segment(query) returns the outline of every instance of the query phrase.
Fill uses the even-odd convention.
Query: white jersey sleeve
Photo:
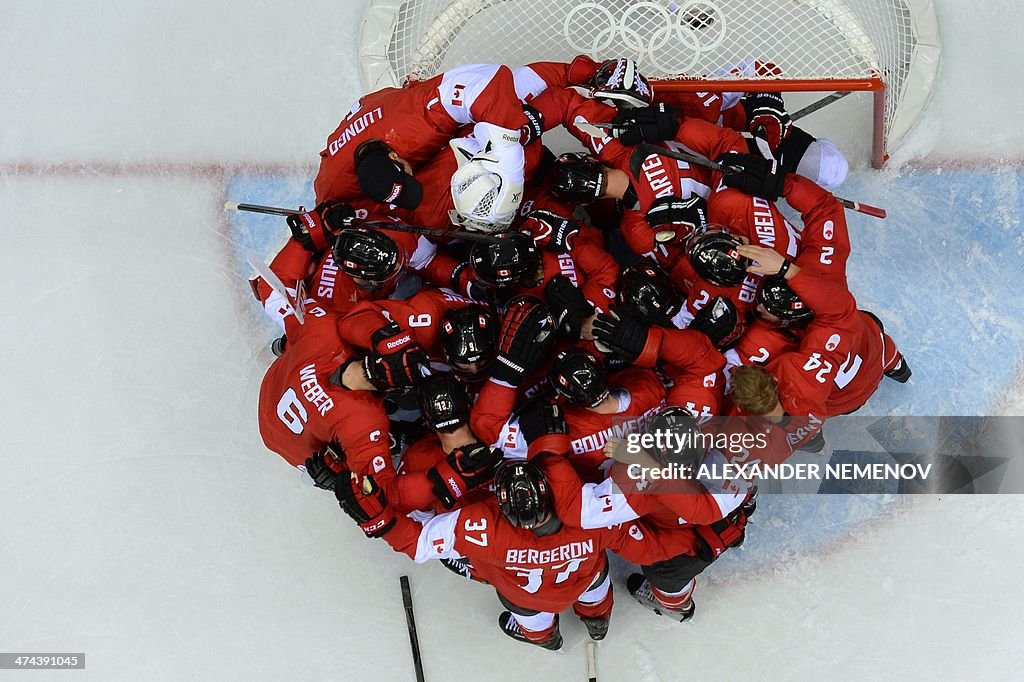
[[[522,101],[526,101],[542,93],[548,88],[548,84],[529,66],[521,66],[512,70],[515,86],[516,95]]]
[[[518,417],[513,415],[502,427],[499,433],[497,441],[490,446],[503,450],[505,459],[526,459],[528,451],[528,446],[518,426]]]
[[[471,112],[471,108],[481,94],[488,86],[500,67],[496,64],[463,64],[445,72],[438,87],[441,103],[445,110],[457,123],[465,125],[474,122]]]
[[[416,554],[413,560],[417,563],[424,563],[432,559],[448,559],[463,558],[455,551],[456,531],[461,510],[456,510],[451,512],[444,513],[422,522],[422,528],[417,543]]]
[[[637,519],[639,515],[629,504],[627,497],[620,491],[612,478],[607,478],[599,484],[589,483],[583,485],[581,497],[581,510],[580,527],[584,529],[593,529],[609,527]]]
[[[745,499],[752,483],[742,479],[729,480],[723,479],[712,479],[698,475],[697,479],[714,498],[721,512],[723,518],[739,507]],[[713,465],[720,470],[727,465],[728,461],[724,455],[718,450],[710,450],[704,460],[704,464]]]

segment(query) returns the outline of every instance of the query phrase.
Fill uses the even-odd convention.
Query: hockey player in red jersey
[[[482,123],[481,139],[488,137],[497,144],[510,147],[507,152],[510,158],[519,157],[518,166],[522,172],[522,153],[510,148],[530,141],[532,125],[522,105],[550,85],[561,87],[591,81],[600,64],[582,55],[568,64],[542,62],[515,69],[495,64],[463,64],[425,81],[412,82],[401,88],[385,88],[361,97],[327,140],[314,186],[318,203],[333,199],[348,199],[363,194],[376,201],[384,201],[409,209],[415,208],[423,191],[411,173],[457,135],[463,126]]]
[[[339,338],[337,316],[314,308],[301,326],[290,315],[286,319],[289,342],[283,354],[271,365],[261,385],[258,416],[260,432],[267,447],[309,474],[318,488],[334,489],[337,473],[343,469],[374,474],[388,491],[395,506],[402,511],[433,508],[436,499],[447,505],[472,489],[489,481],[501,456],[487,448],[449,442],[449,455],[426,470],[397,475],[392,461],[390,427],[382,395],[369,377],[368,363]],[[399,366],[413,373],[419,362],[404,349],[394,352],[388,372]]]
[[[692,533],[697,552],[686,552],[666,560],[643,565],[643,574],[633,574],[627,582],[630,593],[641,603],[661,615],[670,615],[682,621],[692,617],[694,609],[692,595],[696,576],[727,549],[742,543],[748,515],[753,512],[756,490],[744,480],[713,480],[699,474],[701,464],[725,464],[726,457],[716,449],[707,453],[702,434],[692,413],[683,407],[667,406],[647,421],[639,432],[646,434],[671,434],[676,437],[674,446],[648,449],[613,448],[623,460],[613,464],[610,477],[598,483],[582,483],[572,468],[558,454],[568,448],[568,427],[557,404],[537,405],[521,416],[520,423],[529,446],[531,459],[542,467],[553,489],[560,518],[583,528],[599,528],[640,518],[652,526],[679,533]],[[687,468],[690,478],[648,480],[635,472],[648,468],[663,468],[670,465]]]
[[[580,348],[571,348],[558,354],[548,374],[548,381],[565,403],[565,415],[570,431],[570,460],[586,481],[603,480],[604,448],[609,438],[620,437],[636,429],[638,420],[662,404],[665,396],[665,386],[653,371],[641,368],[627,368],[609,375],[603,364],[592,354]],[[526,457],[527,448],[514,411],[517,398],[516,390],[493,380],[482,389],[480,399],[473,413],[473,429],[483,440],[503,449],[507,457]]]
[[[857,309],[856,302],[847,289],[832,278],[804,270],[770,250],[746,245],[740,251],[754,262],[750,269],[769,274],[759,294],[758,314],[770,323],[788,325],[800,336],[800,345],[797,350],[779,355],[762,368],[752,367],[734,372],[733,394],[737,407],[749,414],[758,414],[777,419],[786,416],[794,418],[786,427],[794,447],[815,437],[827,417],[851,413],[860,408],[874,392],[884,375],[905,383],[910,376],[909,367],[874,315]],[[777,383],[774,403],[771,396],[771,381],[753,381],[764,371]],[[747,391],[749,380],[755,390]]]
[[[599,314],[594,324],[594,331],[598,348],[613,357],[637,367],[654,367],[660,364],[670,382],[667,395],[669,403],[686,407],[698,419],[704,421],[724,411],[725,378],[724,373],[725,359],[705,333],[696,329],[679,329],[654,325],[644,318],[640,311],[629,306],[622,306],[607,313]],[[696,327],[703,328],[703,324],[699,321]]]
[[[540,469],[527,461],[505,462],[495,474],[495,496],[437,516],[421,524],[394,512],[385,494],[371,478],[352,477],[349,485],[337,485],[336,495],[343,510],[353,518],[369,537],[382,537],[395,549],[420,563],[433,559],[468,559],[478,575],[494,587],[507,610],[499,616],[499,626],[509,637],[556,651],[562,644],[557,615],[570,607],[582,619],[593,639],[603,639],[607,634],[613,599],[605,549],[611,549],[631,561],[645,563],[696,550],[689,534],[657,532],[638,521],[607,529],[583,530],[564,525],[558,517],[547,480]]]

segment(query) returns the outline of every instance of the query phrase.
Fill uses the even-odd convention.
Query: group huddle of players
[[[859,409],[886,375],[904,383],[911,372],[875,315],[859,310],[847,287],[846,264],[850,249],[844,210],[829,191],[845,179],[848,163],[833,143],[794,127],[780,95],[769,93],[659,93],[628,58],[599,62],[580,56],[568,64],[463,65],[430,79],[364,95],[328,139],[315,185],[317,208],[287,217],[291,237],[269,266],[279,281],[252,280],[253,290],[285,334],[271,344],[276,357],[260,387],[259,422],[263,442],[336,498],[364,532],[419,562],[434,558],[468,579],[492,585],[505,609],[498,620],[503,633],[550,650],[562,646],[558,615],[571,606],[594,640],[606,637],[613,600],[606,549],[642,567],[626,581],[629,593],[655,613],[682,621],[692,617],[695,577],[728,548],[741,544],[757,490],[744,480],[645,481],[622,476],[626,464],[691,466],[736,456],[680,438],[691,445],[623,455],[616,439],[643,429],[692,436],[727,427],[761,434],[764,446],[742,459],[779,463],[798,449],[821,450],[824,419]],[[556,156],[544,146],[544,133],[561,125],[588,151]],[[776,67],[750,60],[735,67],[738,75],[771,75]],[[801,216],[802,227],[789,224],[775,205],[781,197]],[[679,156],[717,161],[695,165]]]

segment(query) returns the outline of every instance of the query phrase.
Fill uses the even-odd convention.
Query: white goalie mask
[[[468,230],[491,233],[504,230],[512,223],[522,201],[524,187],[523,150],[518,141],[518,131],[512,131],[485,123],[478,123],[473,136],[453,140],[449,143],[460,165],[451,180],[451,191],[454,208],[450,213],[452,223]],[[513,132],[516,141],[511,143]]]

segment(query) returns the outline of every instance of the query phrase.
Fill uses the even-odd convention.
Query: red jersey
[[[551,86],[560,87],[590,81],[599,65],[588,57],[580,56],[568,64],[553,62],[539,62],[512,70],[506,66],[491,64],[463,64],[425,81],[409,83],[404,88],[386,88],[366,95],[353,105],[349,113],[327,140],[326,148],[320,153],[322,163],[314,184],[317,202],[359,196],[360,190],[354,167],[354,151],[361,143],[374,139],[382,140],[415,168],[432,157],[458,134],[459,128],[471,123],[486,122],[516,131],[528,123],[521,106]]]
[[[517,130],[527,122],[516,94],[513,73],[507,66],[490,64],[471,64],[459,66],[423,82],[412,83],[402,88],[387,88],[365,95],[354,105],[335,131],[328,137],[325,149],[320,153],[321,163],[314,185],[317,203],[332,199],[343,199],[359,196],[361,192],[355,171],[354,152],[361,143],[375,139],[383,140],[399,155],[415,167],[430,158],[448,142],[464,124],[485,121],[504,128]]]
[[[677,481],[637,482],[628,476],[628,466],[615,462],[611,476],[598,483],[583,483],[565,458],[556,455],[542,457],[537,460],[551,486],[559,518],[569,524],[584,528],[603,528],[639,519],[657,528],[676,529],[682,526],[709,525],[724,518],[742,504],[750,487],[746,482],[681,480]],[[706,461],[720,464],[726,461],[719,453],[713,452]]]
[[[608,377],[612,396],[619,401],[619,410],[613,414],[599,414],[584,408],[563,404],[564,415],[568,425],[571,442],[569,449],[571,459],[586,480],[599,480],[605,477],[599,469],[606,460],[602,451],[609,438],[618,438],[635,431],[639,420],[664,403],[665,386],[653,370],[636,367],[630,367]],[[517,404],[518,390],[491,380],[485,384],[473,409],[471,420],[471,429],[484,442],[503,450],[507,458],[526,458],[528,449],[526,442],[519,428],[518,416],[512,414]]]
[[[827,278],[814,277],[801,271],[788,281],[791,288],[815,313],[814,319],[802,333],[799,349],[779,356],[765,366],[778,382],[780,402],[788,415],[808,419],[807,424],[800,418],[789,435],[794,444],[804,442],[818,430],[826,417],[849,413],[861,407],[875,391],[882,378],[887,361],[891,361],[896,351],[892,340],[882,332],[872,317],[857,309],[855,300],[846,288]]]
[[[647,564],[682,554],[696,554],[696,544],[691,534],[659,532],[637,521],[611,528],[584,530],[565,525],[555,534],[540,536],[510,524],[501,513],[496,500],[490,497],[455,511],[438,515],[421,525],[407,517],[399,517],[394,528],[383,537],[395,550],[406,554],[420,564],[432,559],[467,558],[473,566],[475,575],[491,584],[502,597],[515,605],[534,610],[558,613],[572,606],[583,593],[587,591],[606,565],[605,549],[614,551],[633,563]]]
[[[666,385],[668,404],[681,406],[687,409],[701,422],[723,413],[725,400],[726,378],[724,372],[726,360],[705,335],[695,331],[651,327],[647,348],[634,364],[653,367],[658,362],[668,381]]]
[[[787,329],[772,327],[759,320],[755,320],[746,330],[733,347],[723,353],[727,363],[726,372],[729,377],[733,369],[738,366],[745,365],[765,365],[781,355],[798,349],[800,344],[800,338]]]
[[[650,370],[638,367],[630,367],[611,375],[608,379],[612,397],[620,402],[618,411],[611,414],[600,414],[585,408],[563,403],[564,416],[569,427],[570,443],[568,453],[570,461],[585,480],[596,481],[606,477],[602,468],[607,461],[603,449],[610,438],[620,438],[637,430],[640,421],[665,403],[665,388],[657,374]]]
[[[373,473],[385,480],[393,471],[390,455],[389,426],[381,395],[367,391],[349,391],[333,384],[329,378],[339,367],[353,357],[353,352],[342,340],[338,331],[338,317],[331,314],[307,315],[304,325],[289,324],[287,331],[289,339],[285,353],[274,361],[261,384],[259,403],[259,428],[265,444],[295,466],[303,465],[309,456],[331,442],[337,442],[344,451],[349,469],[361,473]]]
[[[604,248],[603,235],[594,228],[581,224],[569,250],[565,253],[555,253],[546,248],[548,235],[532,234],[540,249],[543,273],[543,278],[537,286],[528,288],[520,286],[516,288],[517,293],[535,296],[544,300],[544,286],[555,276],[561,274],[581,290],[585,298],[599,311],[607,311],[616,300],[621,267]]]
[[[719,296],[729,299],[737,310],[737,326],[736,335],[741,335],[745,332],[748,320],[753,313],[756,306],[756,296],[763,276],[748,273],[742,282],[734,287],[725,287],[708,282],[699,276],[693,268],[688,258],[682,256],[668,274],[674,285],[685,295],[680,312],[675,321],[684,326],[689,324],[693,319],[706,305]]]
[[[794,262],[802,269],[811,272],[818,276],[828,277],[846,287],[846,265],[851,249],[844,209],[833,194],[803,176],[792,173],[787,176],[783,196],[792,207],[800,212],[803,225],[799,254]]]
[[[416,342],[432,360],[444,363],[446,359],[440,343],[441,323],[446,312],[470,304],[470,300],[449,290],[424,289],[407,300],[390,300],[360,303],[340,322],[341,337],[352,346],[361,349],[369,349],[373,346],[372,337],[375,332],[393,321],[404,331],[411,331]]]

